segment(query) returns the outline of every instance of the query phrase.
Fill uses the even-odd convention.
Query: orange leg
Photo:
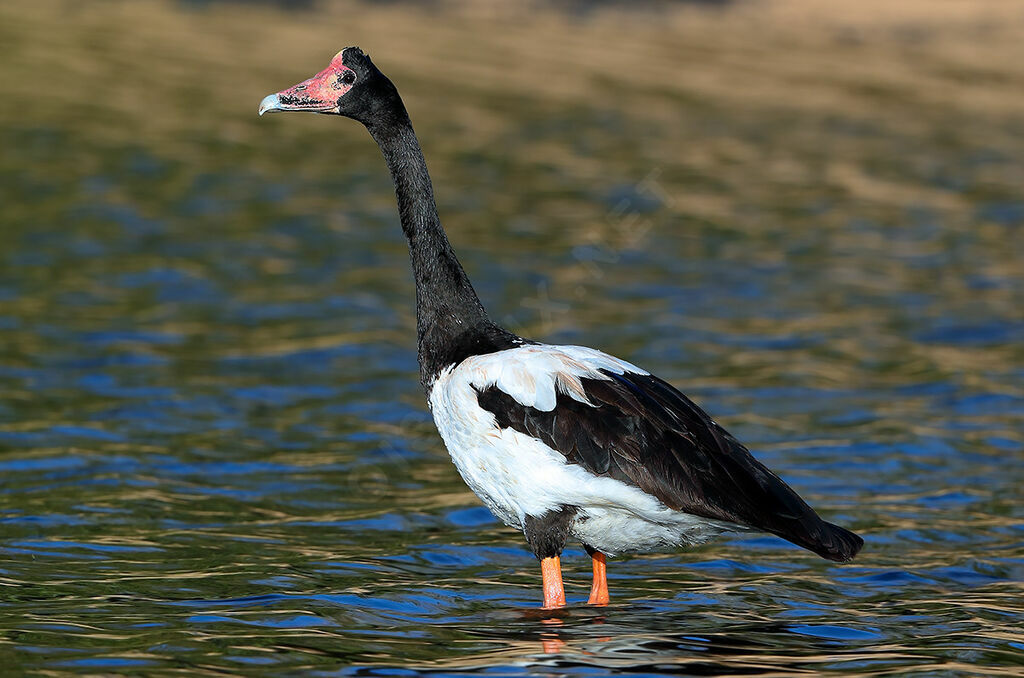
[[[607,583],[606,572],[606,558],[604,554],[596,551],[592,554],[593,568],[593,582],[588,604],[603,606],[609,604],[610,600]]]
[[[564,607],[566,602],[560,566],[560,560],[558,556],[546,558],[541,560],[544,599],[543,604],[543,609],[552,609]]]

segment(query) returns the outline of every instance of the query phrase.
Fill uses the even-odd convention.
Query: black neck
[[[442,228],[435,204],[431,182],[422,151],[408,116],[403,107],[388,116],[386,122],[367,124],[367,128],[380,147],[392,176],[396,191],[401,223],[409,245],[416,290],[416,307],[419,362],[423,386],[428,388],[441,370],[475,353],[485,353],[508,347],[509,335],[495,326],[488,317]],[[502,346],[488,347],[497,338],[505,338]]]

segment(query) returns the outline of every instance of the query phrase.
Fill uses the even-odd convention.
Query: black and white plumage
[[[773,533],[831,560],[848,561],[861,546],[860,537],[820,519],[797,494],[690,400],[666,382],[629,363],[586,347],[527,344],[492,353],[472,356],[442,371],[431,386],[429,398],[435,422],[463,479],[506,524],[522,529],[527,516],[539,516],[567,507],[574,509],[568,535],[607,555],[701,543],[725,531],[755,529]]]
[[[822,520],[799,496],[693,402],[669,384],[630,363],[587,347],[546,345],[525,340],[497,326],[488,317],[440,225],[426,164],[405,108],[394,86],[358,48],[345,48],[321,74],[263,100],[259,111],[302,110],[343,115],[362,122],[380,147],[394,181],[403,231],[408,239],[416,289],[418,348],[421,378],[435,422],[454,463],[467,484],[504,523],[523,531],[545,572],[545,606],[565,604],[557,558],[569,539],[580,541],[595,558],[594,602],[607,602],[607,589],[598,594],[598,579],[604,580],[604,556],[697,544],[728,530],[759,530],[772,533],[836,562],[853,558],[864,543],[856,534]]]

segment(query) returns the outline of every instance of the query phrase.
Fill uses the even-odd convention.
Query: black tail
[[[819,527],[795,539],[793,535],[780,535],[797,545],[807,549],[826,559],[837,562],[846,562],[852,560],[862,548],[864,541],[860,536],[851,531],[844,528],[821,520]]]

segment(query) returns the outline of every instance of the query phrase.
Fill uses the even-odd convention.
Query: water
[[[391,62],[421,132],[450,234],[492,315],[528,337],[597,346],[658,372],[693,396],[829,518],[863,533],[868,544],[856,562],[839,567],[766,535],[741,535],[691,550],[610,561],[611,607],[587,608],[589,561],[576,545],[564,555],[569,609],[540,613],[539,569],[520,536],[498,524],[458,479],[430,422],[417,381],[410,276],[384,165],[365,133],[348,120],[294,116],[254,119],[260,97],[314,73],[339,46],[332,35],[253,70],[237,61],[247,40],[299,30],[309,16],[157,5],[105,6],[50,34],[57,4],[4,8],[11,99],[23,108],[1,113],[0,304],[0,659],[18,672],[317,675],[524,674],[1018,675],[1024,665],[1024,509],[1024,351],[1020,118],[996,109],[985,116],[951,107],[921,118],[918,105],[870,91],[887,113],[749,106],[648,91],[643,111],[587,93],[511,95],[498,58],[474,42],[449,49],[479,53],[487,87],[406,77],[420,63],[390,55],[381,30],[415,31],[417,19],[361,5],[377,62]],[[568,83],[582,66],[568,57],[601,35],[601,24],[582,23],[578,43],[557,51]],[[64,60],[51,99],[26,96],[46,62]],[[192,42],[202,31],[223,36],[222,50]],[[660,29],[639,25],[632,40],[643,42]],[[766,78],[789,62],[762,61]],[[425,46],[438,69],[444,46]]]

